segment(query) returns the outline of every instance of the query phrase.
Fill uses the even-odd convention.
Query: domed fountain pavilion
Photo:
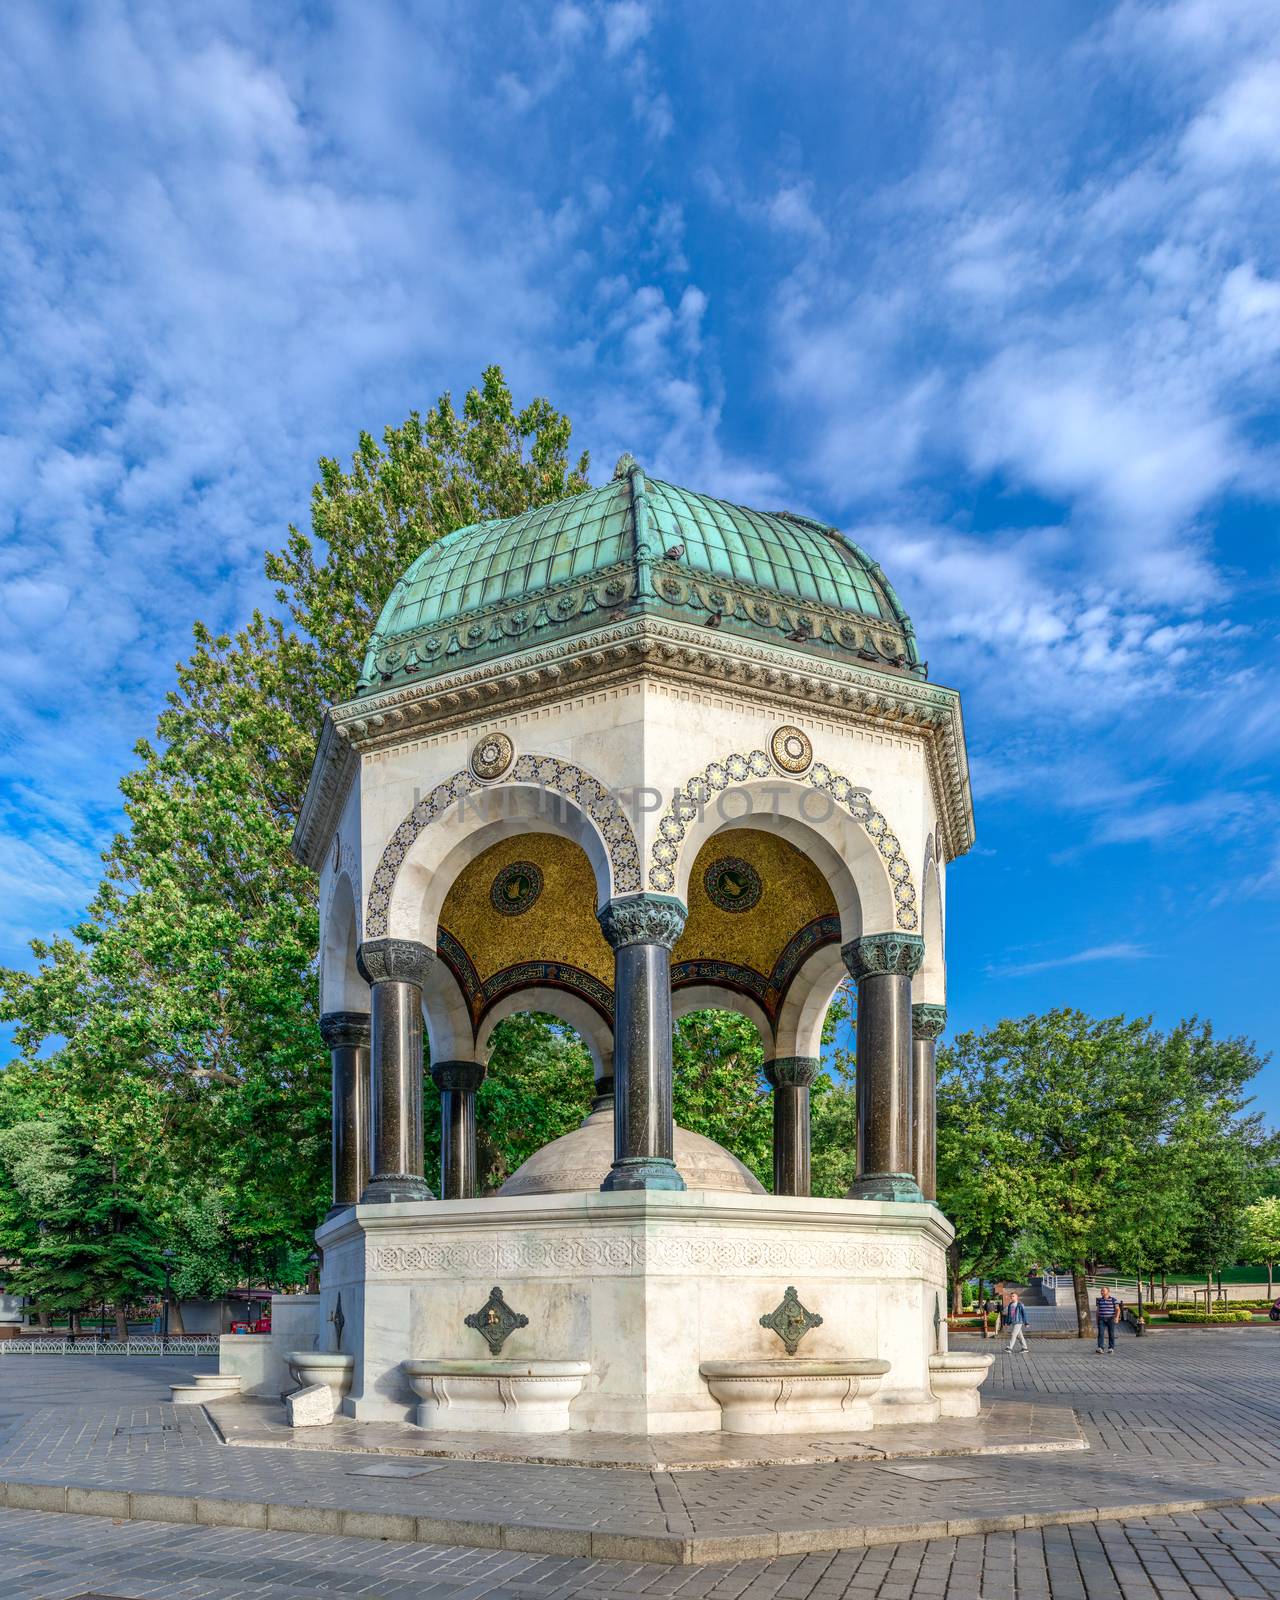
[[[791,513],[752,511],[653,480],[627,455],[605,486],[511,519],[465,527],[431,545],[401,577],[377,622],[355,698],[328,711],[294,849],[320,875],[322,1028],[332,1053],[334,1210],[318,1234],[324,1266],[311,1344],[352,1358],[346,1413],[440,1428],[569,1428],[652,1434],[743,1427],[921,1422],[976,1409],[977,1372],[958,1386],[945,1361],[945,1252],[952,1230],[934,1204],[934,1045],[945,1021],[944,898],[946,865],[971,846],[973,822],[959,696],[928,681],[910,620],[878,563],[836,529]],[[496,1023],[532,1009],[576,1029],[594,1058],[597,1098],[587,1124],[534,1155],[495,1195],[477,1196],[475,1105]],[[672,1126],[672,1019],[707,1006],[740,1012],[758,1027],[775,1104],[772,1193],[720,1146]],[[829,1001],[846,974],[857,980],[857,1174],[847,1199],[809,1197],[809,1103]],[[423,1030],[442,1107],[442,1197],[423,1181]]]

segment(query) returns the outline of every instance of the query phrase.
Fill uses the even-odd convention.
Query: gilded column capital
[[[845,967],[856,981],[875,975],[913,976],[920,969],[924,954],[924,940],[920,935],[893,932],[866,935],[844,945],[841,952]]]
[[[655,894],[640,894],[610,900],[597,913],[603,936],[614,950],[633,944],[659,945],[669,950],[676,944],[683,930],[688,914],[685,904],[675,897]]]
[[[393,981],[410,983],[422,987],[435,954],[426,946],[416,941],[388,938],[365,941],[359,948],[357,955],[357,966],[362,976],[371,984]]]
[[[369,1047],[371,1035],[370,1014],[362,1012],[330,1012],[320,1016],[319,1029],[324,1043],[331,1049],[342,1047]]]
[[[921,1003],[912,1005],[912,1032],[914,1040],[935,1041],[944,1030],[946,1025],[947,1012],[945,1006]]]
[[[807,1088],[812,1085],[820,1069],[820,1059],[809,1057],[777,1057],[765,1064],[764,1071],[767,1080],[776,1090],[781,1084]]]
[[[487,1067],[479,1062],[458,1060],[432,1063],[430,1069],[431,1078],[440,1091],[477,1091],[486,1077]]]

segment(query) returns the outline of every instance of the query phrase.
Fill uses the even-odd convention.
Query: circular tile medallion
[[[792,773],[801,773],[807,770],[813,759],[813,748],[808,736],[800,729],[791,725],[783,725],[776,729],[771,738],[770,751],[773,760],[781,770]]]
[[[492,779],[501,776],[511,764],[514,756],[514,747],[510,738],[503,732],[494,732],[478,742],[471,752],[470,764],[473,774],[479,779]]]
[[[530,909],[540,896],[543,888],[543,874],[538,866],[529,862],[517,861],[506,866],[496,876],[490,889],[490,900],[494,909],[504,915],[518,915]]]
[[[710,863],[704,874],[704,887],[711,902],[721,910],[735,913],[748,911],[758,903],[762,892],[761,878],[755,868],[741,858],[725,857]]]

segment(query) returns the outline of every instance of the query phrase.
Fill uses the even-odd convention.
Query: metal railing
[[[55,1355],[194,1356],[219,1354],[218,1336],[199,1336],[141,1337],[123,1341],[80,1335],[73,1339],[52,1337],[19,1335],[13,1338],[0,1340],[0,1355],[21,1355],[28,1356]]]

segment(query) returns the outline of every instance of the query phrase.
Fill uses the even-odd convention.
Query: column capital
[[[810,1087],[820,1071],[820,1059],[810,1057],[777,1057],[765,1064],[764,1071],[767,1080],[774,1089],[783,1084],[800,1087]]]
[[[357,955],[357,966],[362,976],[371,984],[390,981],[407,982],[421,987],[435,954],[419,941],[384,938],[361,943]]]
[[[476,1091],[486,1078],[487,1067],[479,1062],[458,1060],[432,1063],[430,1069],[431,1078],[440,1091]]]
[[[670,951],[679,939],[687,919],[687,906],[672,895],[639,894],[609,900],[596,914],[606,940],[615,951],[627,945],[640,944],[659,945]]]
[[[914,1040],[935,1041],[945,1029],[947,1015],[946,1006],[921,1003],[912,1005],[912,1031]]]
[[[920,969],[924,954],[924,941],[920,935],[893,932],[865,935],[844,945],[841,954],[847,970],[856,981],[875,975],[912,976]]]
[[[371,1032],[370,1014],[363,1012],[330,1012],[320,1016],[319,1029],[324,1043],[331,1049],[342,1047],[369,1047]]]

